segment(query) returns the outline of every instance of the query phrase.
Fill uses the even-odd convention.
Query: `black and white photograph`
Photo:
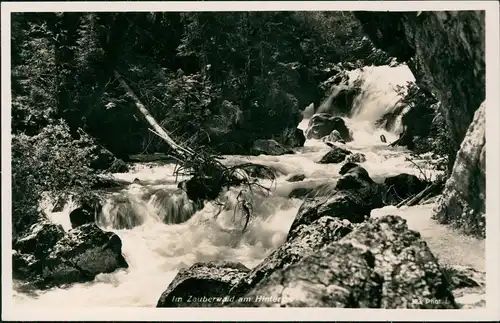
[[[499,98],[498,3],[485,1],[446,4],[409,2],[354,1],[337,4],[245,2],[57,3],[2,3],[2,319],[63,319],[65,311],[85,311],[79,319],[146,320],[127,311],[146,310],[160,317],[184,319],[224,319],[231,313],[235,320],[258,319],[261,312],[277,308],[268,319],[331,320],[333,313],[315,317],[295,310],[383,309],[363,318],[354,310],[346,318],[364,320],[403,309],[418,310],[404,318],[417,320],[421,313],[462,318],[499,318],[498,248],[499,228]],[[98,309],[114,309],[104,318]]]

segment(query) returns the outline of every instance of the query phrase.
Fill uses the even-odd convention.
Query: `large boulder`
[[[366,155],[358,152],[359,153],[353,153],[347,156],[346,157],[345,161],[347,162],[358,163],[362,163],[366,162]]]
[[[64,230],[62,226],[51,222],[48,220],[42,220],[34,224],[13,243],[13,249],[24,254],[31,254],[39,258],[47,256],[50,252],[51,248],[55,246],[58,240],[60,240],[65,234]]]
[[[457,152],[477,108],[485,99],[485,11],[433,11],[411,12],[364,12],[360,11],[353,13],[361,22],[365,31],[376,47],[380,48],[401,62],[407,62],[420,88],[430,90],[441,103],[440,111],[445,121],[445,130],[449,137],[447,144],[449,151],[449,161],[448,170],[451,170]]]
[[[181,269],[177,275],[160,297],[156,307],[214,307],[221,306],[228,301],[228,297],[230,289],[238,284],[241,279],[247,275],[250,270],[240,263],[217,261],[219,262],[201,263],[197,263],[186,269]]]
[[[309,197],[302,204],[291,226],[291,230],[300,225],[310,223],[319,218],[326,216],[332,216],[341,219],[346,219],[353,223],[359,223],[363,221],[369,216],[372,209],[382,207],[383,205],[383,196],[381,186],[374,182],[363,167],[355,166],[346,171],[343,175],[337,182],[333,190],[329,186],[322,188],[313,189],[319,192],[322,190],[329,191],[329,194],[319,194],[313,195],[313,191],[309,193]]]
[[[100,201],[97,197],[92,198],[81,198],[79,201],[80,206],[70,212],[69,217],[73,229],[84,224],[91,223],[95,222],[97,215],[102,211],[102,205]]]
[[[287,154],[293,154],[294,152],[292,149],[285,147],[276,141],[271,139],[260,139],[255,141],[251,150],[252,154],[257,155],[266,155],[277,156]]]
[[[53,248],[51,252],[43,262],[41,278],[44,284],[51,285],[58,285],[76,282],[81,282],[92,281],[99,273],[110,273],[121,268],[128,268],[128,265],[122,254],[122,243],[120,238],[115,234],[111,232],[105,232],[98,227],[95,223],[90,223],[71,230],[61,239],[57,243]]]
[[[127,268],[128,264],[123,257],[121,249],[122,245],[120,238],[115,234],[110,232],[104,232],[93,223],[80,226],[65,233],[62,227],[45,220],[32,226],[28,232],[13,245],[13,277],[29,282],[40,288],[45,288],[78,282],[92,281],[99,273],[109,273],[121,268]]]
[[[307,139],[320,139],[324,137],[329,135],[333,130],[337,130],[342,138],[345,142],[352,141],[351,135],[349,130],[346,125],[344,119],[332,115],[327,113],[320,113],[316,114],[310,119],[308,127],[305,133]]]
[[[333,145],[332,145],[330,151],[321,158],[318,162],[318,163],[323,164],[340,163],[344,161],[348,155],[352,154],[349,150]]]
[[[486,192],[485,175],[486,149],[485,126],[485,104],[483,103],[477,111],[459,150],[451,175],[447,181],[442,195],[435,207],[433,217],[441,223],[446,224],[448,223],[468,233],[481,237],[485,237],[485,197]]]
[[[305,223],[298,226],[291,230],[285,243],[273,252],[257,266],[253,269],[231,289],[229,294],[237,298],[246,293],[263,280],[277,270],[287,267],[316,252],[328,244],[341,238],[347,234],[352,230],[352,226],[350,222],[346,220],[343,221],[330,216],[324,216],[309,223]]]
[[[355,308],[377,308],[452,309],[457,307],[448,282],[442,272],[436,259],[418,233],[408,229],[405,219],[395,216],[386,216],[362,224],[343,238],[285,268],[276,270],[244,295],[245,303],[235,302],[231,306],[278,307],[332,307]]]

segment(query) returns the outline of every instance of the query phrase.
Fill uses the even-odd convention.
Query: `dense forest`
[[[157,121],[178,140],[192,147],[203,147],[217,153],[247,153],[254,140],[276,138],[284,142],[301,119],[300,111],[311,102],[317,103],[325,97],[325,90],[317,85],[335,73],[334,65],[341,62],[346,68],[390,63],[390,59],[384,52],[375,49],[352,14],[348,12],[287,12],[185,13],[166,12],[142,13],[25,13],[12,15],[12,73],[13,189],[15,202],[14,219],[20,219],[19,228],[30,222],[23,206],[36,200],[35,195],[42,191],[60,192],[70,187],[86,193],[95,180],[94,170],[108,169],[115,157],[127,160],[128,155],[157,152],[168,153],[169,147],[148,129],[148,125],[115,77],[115,71],[119,72]]]

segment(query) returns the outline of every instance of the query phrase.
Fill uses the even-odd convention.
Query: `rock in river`
[[[32,226],[26,236],[20,238],[14,246],[13,261],[13,268],[14,276],[32,283],[42,288],[78,282],[92,281],[99,273],[109,273],[121,268],[127,268],[128,265],[122,254],[122,244],[120,239],[116,234],[102,230],[93,223],[83,225],[64,233],[61,227],[45,221]]]
[[[260,295],[266,295],[265,299],[244,304],[235,302],[231,306],[282,307],[332,307],[355,308],[379,308],[392,309],[396,308],[435,309],[458,308],[449,285],[438,264],[436,259],[418,233],[408,229],[405,220],[397,216],[387,216],[364,223],[342,239],[306,257],[302,260],[285,268],[277,270],[258,284],[243,297],[253,301]]]
[[[238,283],[250,270],[240,263],[227,262],[221,261],[222,262],[198,263],[194,264],[190,268],[181,270],[160,297],[156,307],[214,307],[221,306],[227,301],[227,297],[230,289]]]
[[[344,161],[348,155],[353,154],[348,150],[332,145],[331,147],[332,149],[319,160],[318,163],[323,164],[340,163]]]
[[[292,149],[285,147],[276,141],[271,139],[261,139],[255,141],[251,150],[254,155],[266,155],[277,156],[287,154],[293,154],[294,152]]]

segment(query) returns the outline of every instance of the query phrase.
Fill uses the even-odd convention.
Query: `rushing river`
[[[161,216],[166,214],[177,223],[189,207],[184,198],[165,204],[147,192],[160,189],[168,192],[177,189],[176,179],[173,175],[174,165],[154,163],[134,164],[130,173],[114,174],[117,178],[129,180],[139,179],[141,184],[133,184],[112,196],[104,207],[100,218],[103,229],[112,231],[119,235],[123,243],[123,253],[129,265],[128,269],[119,270],[113,273],[99,275],[91,282],[25,294],[14,290],[15,302],[26,306],[59,307],[120,306],[153,307],[178,271],[195,263],[216,260],[239,261],[251,269],[285,241],[288,231],[302,200],[288,198],[288,194],[296,187],[311,187],[323,182],[335,182],[339,177],[340,164],[325,165],[316,163],[330,148],[318,140],[308,140],[304,147],[297,149],[294,155],[249,157],[239,156],[226,156],[225,163],[234,164],[248,161],[273,167],[278,173],[279,177],[269,196],[254,196],[254,215],[246,231],[242,233],[241,215],[234,212],[233,207],[227,207],[215,218],[220,207],[208,202],[203,209],[179,224],[165,224]],[[414,79],[407,66],[387,67],[370,67],[351,73],[351,77],[361,77],[364,81],[361,95],[355,100],[352,116],[346,119],[346,125],[353,131],[354,141],[344,145],[348,150],[365,153],[367,161],[361,164],[375,181],[381,181],[385,177],[405,172],[419,176],[420,172],[413,164],[405,159],[409,154],[404,148],[387,146],[389,142],[397,138],[398,131],[397,127],[390,132],[374,127],[374,121],[394,107],[398,99],[394,88]],[[410,226],[420,231],[437,253],[441,250],[445,261],[455,261],[483,269],[484,253],[484,243],[462,237],[430,220],[431,205],[397,210],[390,207],[373,211],[374,215],[394,213],[407,218]],[[128,198],[131,216],[140,219],[141,224],[129,229],[114,229],[108,225],[114,223],[117,211],[115,201]],[[67,229],[71,227],[68,214],[74,206],[69,203],[62,212],[50,214],[51,218]],[[238,189],[233,189],[220,197],[234,207]],[[291,174],[304,174],[307,178],[301,182],[291,183],[284,180]],[[466,256],[462,254],[464,244],[475,250]],[[427,161],[423,159],[417,162],[425,170]],[[305,129],[309,120],[305,119],[298,128]],[[379,140],[381,134],[385,135],[388,143],[383,143]],[[427,170],[428,176],[436,176],[432,171]],[[443,236],[448,247],[443,249]]]

